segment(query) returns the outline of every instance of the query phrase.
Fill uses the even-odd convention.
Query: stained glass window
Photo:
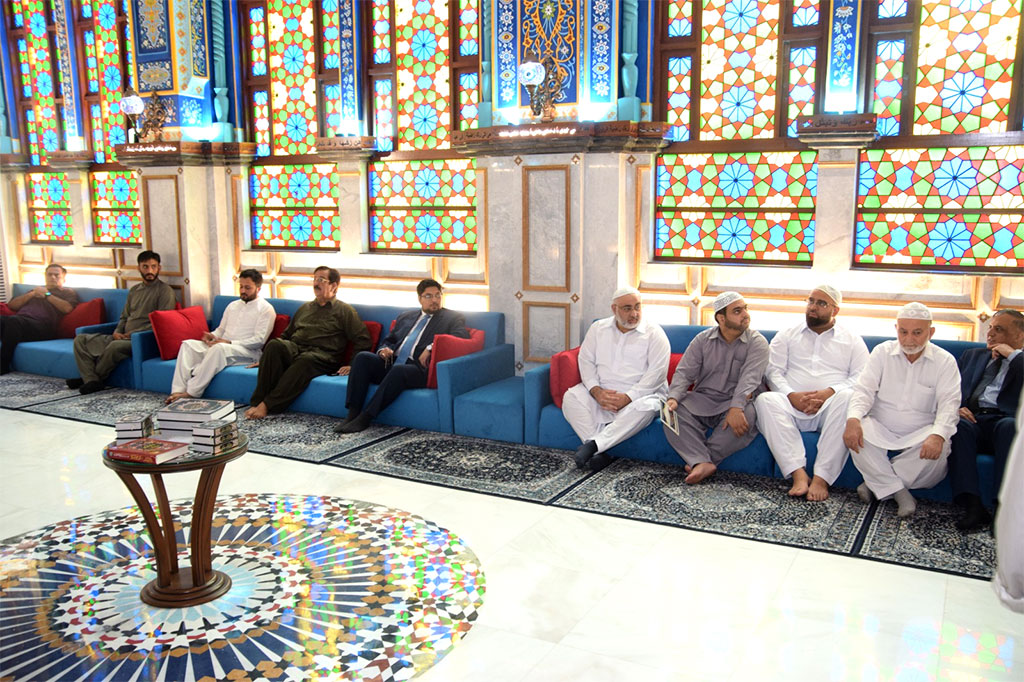
[[[914,134],[955,134],[981,132],[1004,132],[1007,127],[1014,64],[1021,21],[1021,3],[1017,0],[924,0],[918,37],[917,74],[914,113]]]
[[[687,56],[675,56],[668,59],[668,105],[666,113],[666,120],[671,126],[668,138],[674,141],[685,141],[689,139],[691,90],[691,68],[692,58]]]
[[[819,21],[819,0],[794,0],[792,7],[792,23],[794,27],[815,26]]]
[[[340,218],[338,213],[339,179],[335,164],[306,164],[302,165],[266,165],[253,167],[250,173],[250,204],[252,243],[253,248],[337,249],[340,242]]]
[[[965,270],[1011,268],[1018,272],[1024,263],[1024,146],[996,146],[863,151],[860,165],[859,200],[854,261],[859,264]]]
[[[141,223],[138,210],[139,202],[138,177],[130,171],[117,171],[115,172],[90,172],[90,184],[95,242],[101,244],[142,244]]]
[[[797,137],[796,120],[797,116],[813,114],[814,106],[816,62],[817,49],[813,46],[790,47],[789,56],[789,88],[787,110],[787,119],[788,123],[787,134],[791,137]]]
[[[690,36],[692,32],[692,28],[693,0],[670,0],[666,3],[667,15],[668,19],[667,26],[667,30],[669,38],[676,38]]]
[[[877,131],[880,136],[893,136],[899,134],[904,74],[903,64],[905,48],[905,39],[881,39],[876,42],[874,59],[872,101],[872,112],[877,115]]]
[[[27,173],[30,231],[30,239],[35,242],[62,243],[71,243],[73,238],[69,189],[64,173]]]
[[[724,259],[769,262],[810,263],[813,254],[814,212],[817,179],[816,152],[683,154],[664,154],[659,158],[656,173],[655,258],[677,260]]]

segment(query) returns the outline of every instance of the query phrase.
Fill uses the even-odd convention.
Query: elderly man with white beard
[[[911,516],[917,509],[909,489],[933,487],[945,478],[951,438],[956,432],[960,399],[960,376],[956,361],[950,353],[928,342],[935,333],[930,310],[921,303],[913,302],[902,307],[896,316],[897,339],[884,342],[875,347],[859,377],[848,407],[847,423],[843,439],[865,481],[857,490],[861,500],[868,504],[874,499],[895,499],[900,517]],[[889,450],[899,450],[898,454],[890,459]]]
[[[663,330],[658,325],[642,320],[642,303],[638,290],[632,287],[623,287],[614,292],[611,305],[613,316],[596,321],[588,331],[580,348],[578,363],[582,382],[567,390],[563,398],[563,414],[583,443],[575,452],[576,465],[581,469],[601,470],[612,460],[605,452],[645,428],[658,412],[667,389],[667,373],[670,356],[670,344]]]

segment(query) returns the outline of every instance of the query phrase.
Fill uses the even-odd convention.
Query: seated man
[[[750,318],[747,304],[740,294],[730,291],[719,295],[713,302],[714,315],[717,325],[698,334],[688,346],[672,378],[666,406],[677,413],[679,434],[663,426],[668,442],[685,461],[686,484],[696,484],[715,473],[718,463],[750,443],[756,435],[754,399],[759,391],[769,355],[769,344],[761,333],[749,329]],[[705,435],[708,429],[713,430],[709,438]]]
[[[0,375],[10,373],[14,352],[19,342],[26,341],[50,340],[57,337],[59,320],[79,303],[77,292],[63,286],[67,270],[59,264],[51,263],[45,270],[45,286],[40,286],[20,296],[15,297],[7,304],[10,309],[16,311],[16,315],[6,316],[0,324]]]
[[[370,348],[370,334],[353,307],[335,298],[341,276],[336,269],[320,266],[314,272],[313,285],[315,300],[303,304],[296,312],[280,338],[271,340],[260,357],[257,385],[250,401],[252,406],[244,413],[247,419],[261,419],[272,413],[283,412],[296,399],[315,377],[337,371],[343,361],[347,347],[351,342],[354,354]]]
[[[101,390],[107,377],[111,374],[120,362],[131,355],[131,335],[137,332],[151,330],[149,314],[156,310],[173,310],[176,302],[173,289],[159,278],[161,266],[159,253],[145,249],[137,257],[138,268],[143,280],[129,291],[120,319],[113,334],[79,334],[74,341],[73,350],[80,377],[67,380],[68,388],[78,388],[81,394],[88,394]]]
[[[580,348],[578,362],[582,382],[569,389],[563,397],[563,414],[583,443],[575,452],[575,464],[581,469],[588,467],[597,472],[612,461],[605,451],[645,428],[656,417],[667,388],[666,378],[670,355],[670,343],[660,326],[642,320],[641,300],[638,290],[632,287],[623,287],[614,292],[611,304],[612,316],[595,322],[588,331]]]
[[[956,525],[961,531],[971,531],[988,525],[992,518],[982,504],[976,460],[979,448],[993,453],[995,460],[995,490],[999,489],[1010,446],[1016,432],[1015,414],[1020,401],[1024,363],[1024,315],[1015,310],[1000,310],[993,316],[987,334],[987,349],[971,349],[962,354],[958,362],[961,378],[961,399],[957,429],[952,441],[948,464],[954,502],[964,510]]]
[[[272,306],[265,300],[259,297],[262,283],[262,275],[254,269],[242,270],[238,277],[239,299],[226,306],[219,325],[213,332],[206,332],[200,340],[188,339],[181,344],[177,357],[171,395],[165,401],[169,403],[181,398],[200,397],[218,372],[229,365],[253,363],[257,361],[273,329],[276,314]]]
[[[862,338],[835,321],[843,297],[833,286],[822,285],[811,291],[805,313],[805,322],[777,334],[771,342],[766,378],[772,391],[760,394],[755,402],[758,424],[784,476],[794,481],[788,495],[803,496],[812,501],[827,500],[830,486],[840,474],[848,456],[848,450],[842,440],[851,389],[868,358],[868,351]],[[820,431],[813,481],[806,470],[806,452],[799,432]]]
[[[346,395],[347,419],[334,430],[339,433],[354,433],[362,431],[407,388],[421,388],[426,386],[434,337],[438,334],[447,334],[469,339],[463,314],[442,308],[442,287],[434,279],[424,279],[417,284],[420,309],[404,312],[397,317],[391,331],[383,340],[377,352],[362,352],[354,357],[350,370],[339,372],[349,376]],[[370,402],[363,407],[371,383],[380,384]]]
[[[894,498],[898,506],[897,516],[906,517],[914,513],[917,505],[908,489],[933,487],[945,477],[951,437],[955,433],[959,400],[959,375],[953,355],[929,342],[935,331],[930,310],[921,303],[913,302],[902,307],[896,316],[897,339],[883,342],[874,348],[854,387],[848,409],[848,417],[843,440],[852,453],[853,462],[866,480],[856,489],[863,502]],[[890,460],[888,450],[901,451]]]

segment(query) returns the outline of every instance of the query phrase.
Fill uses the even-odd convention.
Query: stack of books
[[[229,400],[198,399],[186,398],[171,403],[157,412],[156,416],[159,422],[161,438],[191,442],[194,426],[207,421],[221,419],[231,421],[235,421],[234,402]]]
[[[154,422],[151,414],[147,413],[130,413],[121,416],[117,419],[116,426],[116,441],[118,445],[123,444],[135,439],[144,438],[152,435],[154,431]]]
[[[161,464],[179,457],[188,453],[189,447],[187,443],[175,442],[151,438],[139,438],[123,443],[119,443],[106,449],[107,456],[112,459],[150,464]]]
[[[199,452],[216,455],[235,448],[239,441],[239,432],[237,423],[234,419],[232,413],[232,419],[228,420],[224,419],[211,420],[197,425],[192,430],[192,449]]]

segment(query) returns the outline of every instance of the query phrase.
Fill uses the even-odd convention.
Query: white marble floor
[[[478,623],[444,660],[418,678],[425,682],[735,680],[862,680],[1024,680],[1024,617],[1002,608],[985,582],[907,568],[540,506],[360,473],[250,454],[227,467],[221,493],[264,492],[326,494],[387,504],[429,518],[464,538],[481,560],[487,581],[487,593]],[[111,439],[113,429],[0,409],[0,537],[7,537],[64,519],[132,504],[126,490],[100,462],[99,450]],[[166,478],[171,498],[192,496],[196,480],[188,473]]]

